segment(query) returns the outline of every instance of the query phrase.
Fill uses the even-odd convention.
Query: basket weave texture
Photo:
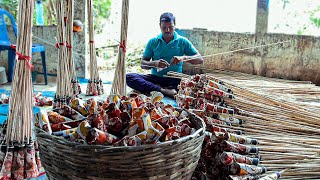
[[[118,147],[99,145],[86,145],[70,142],[60,137],[47,134],[41,130],[37,129],[37,139],[39,146],[41,160],[49,178],[62,180],[73,179],[190,179],[197,165],[199,159],[204,138],[205,124],[201,118],[192,113],[189,113],[189,119],[197,131],[191,135],[175,140],[152,145],[145,145],[134,147],[128,147],[124,146]]]

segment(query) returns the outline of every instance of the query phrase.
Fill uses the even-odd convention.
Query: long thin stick
[[[280,44],[291,42],[291,41],[287,40],[289,41],[283,41],[275,43],[271,43],[263,45],[249,47],[235,50],[229,51],[218,53],[213,54],[209,55],[200,56],[196,56],[192,58],[188,58],[184,60],[181,61],[183,62],[187,62],[191,60],[198,59],[199,57],[206,58],[216,56],[227,54],[228,54],[232,53],[246,50],[259,48],[271,46],[275,45]]]

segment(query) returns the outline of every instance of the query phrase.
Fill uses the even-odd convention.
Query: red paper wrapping
[[[112,145],[116,146],[137,146],[137,144],[135,140],[135,137],[132,137],[127,136],[123,137],[120,141],[118,141]]]
[[[9,150],[6,152],[5,158],[3,162],[3,164],[1,168],[0,175],[0,180],[10,180],[11,178],[11,174],[13,158],[13,146],[11,146],[7,149]]]
[[[62,107],[58,109],[54,109],[54,111],[59,113],[61,115],[72,119],[73,120],[81,120],[85,119],[85,117],[75,110],[71,108],[71,107],[67,105],[63,105]]]
[[[52,99],[47,97],[43,97],[41,92],[36,93],[38,94],[34,94],[34,100],[35,106],[51,106],[53,105],[53,101]]]
[[[57,123],[59,124],[52,124],[51,126],[52,132],[54,132],[66,130],[71,129],[71,126],[66,125],[62,123]]]
[[[258,165],[260,161],[259,160],[258,158],[252,158],[242,155],[229,152],[222,152],[224,153],[220,154],[220,159],[222,163],[226,166],[230,165],[235,162],[248,164],[249,165]]]
[[[48,118],[50,123],[55,124],[68,121],[70,121],[72,120],[68,118],[63,116],[56,112],[52,112],[54,111],[50,112],[49,111]]]
[[[122,120],[118,117],[113,117],[115,118],[111,118],[107,119],[106,124],[107,129],[113,132],[119,132],[121,131],[123,127]]]
[[[11,169],[12,173],[13,179],[21,180],[24,179],[24,166],[25,154],[24,147],[18,147],[18,149],[15,149],[13,157],[12,170]]]
[[[137,107],[141,107],[146,101],[146,96],[141,94],[139,94],[135,99],[135,100]]]
[[[211,124],[207,124],[206,129],[208,131],[212,133],[217,132],[229,132],[234,133],[240,135],[242,134],[242,131],[240,130],[231,130],[233,129],[219,127]]]
[[[90,114],[88,117],[88,121],[90,122],[91,126],[91,127],[96,128],[102,131],[107,132],[106,126],[103,119],[102,118],[100,114]]]
[[[86,95],[92,95],[96,96],[99,95],[99,94],[96,81],[94,79],[94,83],[92,80],[88,80],[87,88],[86,91]]]
[[[119,140],[116,136],[113,135],[102,131],[96,128],[92,128],[94,129],[91,129],[86,138],[86,140],[88,143],[89,144],[102,144],[109,145],[114,143]]]
[[[175,108],[170,104],[165,105],[162,109],[163,111],[164,112],[169,115],[175,115],[174,112],[175,112]]]
[[[38,176],[39,174],[37,165],[35,157],[35,150],[33,145],[27,145],[25,153],[26,153],[25,158],[25,178],[34,178]]]
[[[229,152],[240,153],[238,154],[243,154],[258,153],[258,148],[252,146],[248,146],[240,144],[227,141],[223,141],[222,150]]]

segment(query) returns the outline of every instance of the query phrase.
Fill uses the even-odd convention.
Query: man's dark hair
[[[164,13],[160,16],[160,23],[163,22],[173,22],[175,25],[175,18],[173,14],[168,12]]]

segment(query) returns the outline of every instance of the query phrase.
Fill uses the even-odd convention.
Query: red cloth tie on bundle
[[[66,41],[66,46],[70,51],[72,47],[72,45],[67,42]]]
[[[65,46],[67,44],[65,43],[56,43],[55,47],[56,45],[56,48],[59,48],[61,46]]]
[[[35,68],[34,67],[30,62],[30,60],[33,58],[31,56],[27,56],[23,55],[18,52],[16,50],[16,46],[12,44],[9,46],[17,52],[16,53],[17,57],[18,55],[18,60],[26,60],[27,62],[27,66],[31,69]]]
[[[119,48],[122,48],[124,53],[126,53],[126,49],[125,40],[123,40],[120,44]]]

